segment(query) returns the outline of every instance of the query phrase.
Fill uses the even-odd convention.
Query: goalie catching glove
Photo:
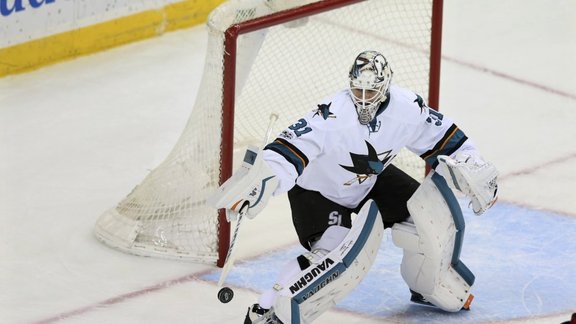
[[[438,156],[439,164],[437,170],[446,180],[450,187],[458,190],[470,198],[473,211],[477,215],[482,214],[496,202],[497,198],[497,188],[498,190],[497,180],[498,172],[493,164],[483,161],[478,155],[473,152],[460,152],[454,159],[448,156],[442,155]]]
[[[253,147],[249,147],[246,151],[242,165],[234,174],[234,175],[218,188],[217,192],[207,199],[208,204],[216,208],[225,208],[227,212],[226,217],[229,222],[237,220],[239,213],[243,213],[251,219],[261,212],[266,205],[270,197],[278,185],[278,180],[276,176],[273,172],[263,160],[259,150]]]

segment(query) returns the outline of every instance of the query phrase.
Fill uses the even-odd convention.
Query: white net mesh
[[[300,116],[314,109],[320,99],[347,86],[347,73],[354,57],[363,50],[371,49],[380,51],[388,58],[394,72],[393,83],[412,89],[426,99],[428,92],[429,58],[432,0],[373,0],[351,5],[309,17],[304,24],[290,28],[285,25],[279,25],[240,36],[238,42],[234,139],[234,149],[243,150],[247,144],[261,145],[271,112],[279,113],[276,133],[295,122]],[[275,10],[318,1],[262,0],[236,0],[228,2],[213,12],[209,19],[209,40],[203,78],[195,105],[187,125],[177,144],[162,164],[155,169],[123,200],[114,208],[100,217],[95,230],[96,236],[106,244],[127,252],[142,255],[186,259],[214,264],[217,259],[219,229],[216,210],[205,205],[205,198],[216,189],[219,183],[222,112],[223,53],[224,31],[232,24],[269,14]],[[422,177],[425,164],[418,158],[405,152],[394,162],[415,177]]]

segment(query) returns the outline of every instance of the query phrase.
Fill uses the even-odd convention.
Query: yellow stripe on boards
[[[132,15],[50,36],[5,48],[0,48],[0,77],[12,74],[26,72],[51,64],[83,55],[105,50],[120,45],[160,35],[165,32],[192,26],[205,22],[209,13],[225,0],[186,0],[176,3],[167,5],[159,9],[145,11]]]

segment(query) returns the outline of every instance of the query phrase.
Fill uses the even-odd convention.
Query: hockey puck
[[[227,303],[231,301],[233,299],[234,295],[234,293],[232,289],[228,287],[224,287],[220,289],[218,293],[218,297],[219,301],[223,303]]]

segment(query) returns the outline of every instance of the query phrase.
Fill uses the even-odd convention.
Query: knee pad
[[[441,176],[432,172],[424,181],[408,202],[408,207],[413,222],[406,222],[395,224],[392,229],[393,242],[404,250],[401,268],[401,274],[411,290],[420,294],[429,302],[446,311],[454,312],[466,307],[473,297],[470,292],[475,278],[471,271],[459,260],[464,232],[464,221],[461,210],[454,195]]]

